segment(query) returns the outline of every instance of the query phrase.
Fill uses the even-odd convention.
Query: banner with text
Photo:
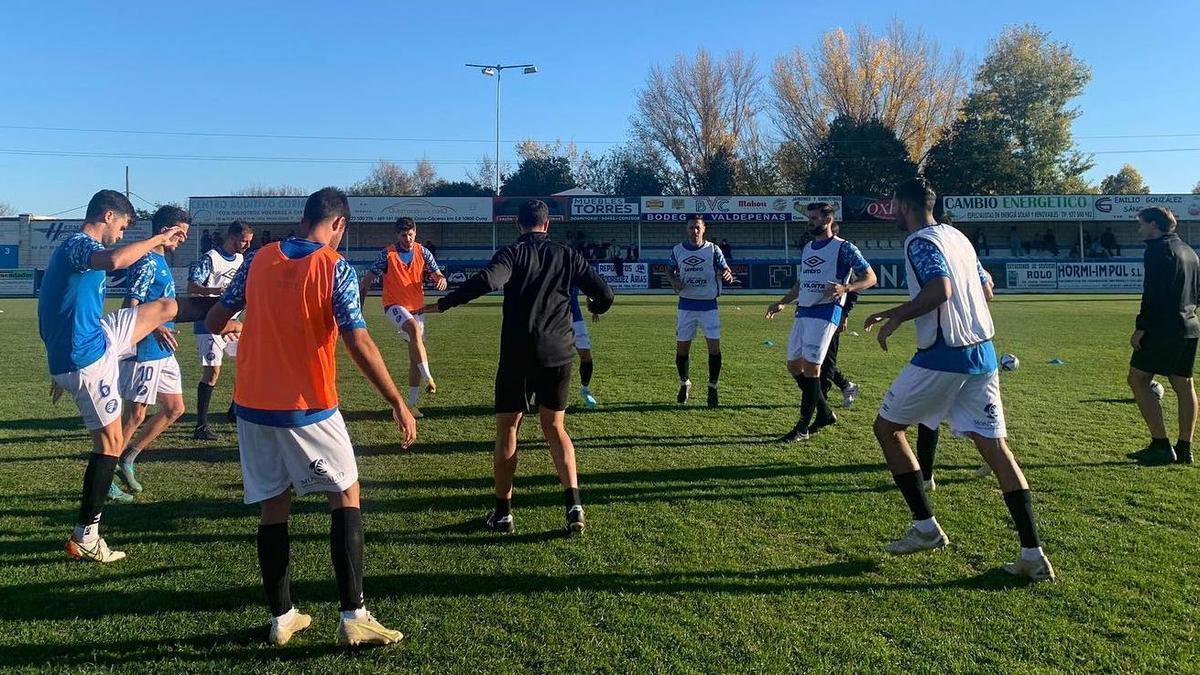
[[[684,222],[689,213],[701,213],[706,221],[721,222],[777,222],[802,221],[807,219],[806,206],[813,202],[827,202],[834,206],[836,219],[841,220],[842,198],[838,196],[665,196],[663,197],[641,197],[641,217],[644,222]]]
[[[584,197],[570,197],[569,221],[596,221],[629,222],[638,221],[640,210],[640,199],[636,197],[584,196]]]
[[[1102,290],[1134,292],[1143,290],[1143,264],[1135,262],[1090,263],[1086,262],[1057,264],[1057,286],[1059,290]]]
[[[10,270],[0,270],[0,296],[29,296],[34,294],[35,286],[35,273],[33,269],[14,269]]]
[[[597,264],[598,274],[616,291],[649,289],[649,265],[645,263],[622,263],[620,273],[618,276],[615,264],[602,262]]]
[[[493,210],[495,222],[516,222],[518,211],[521,205],[532,199],[538,199],[546,203],[549,210],[549,218],[551,222],[563,222],[566,218],[568,208],[568,198],[556,196],[536,197],[529,197],[497,197],[493,199]]]
[[[1141,208],[1160,206],[1169,208],[1179,220],[1200,220],[1200,195],[1182,194],[1160,194],[1156,195],[999,195],[947,196],[942,199],[946,216],[954,222],[1021,221],[1133,221]]]
[[[1095,220],[1134,221],[1139,211],[1144,208],[1159,206],[1167,208],[1173,212],[1177,220],[1200,220],[1200,194],[1151,194],[1147,195],[1104,195],[1094,198]]]
[[[351,223],[394,223],[397,218],[405,216],[414,218],[419,225],[423,223],[484,223],[492,221],[492,199],[488,197],[448,197],[396,196],[386,197],[350,196]],[[302,216],[306,197],[191,197],[188,204],[194,226],[227,225],[235,220],[245,220],[252,223],[297,224]]]
[[[1054,290],[1058,288],[1057,277],[1058,264],[1051,262],[1035,262],[1031,263],[1005,263],[1006,287],[1010,289],[1041,290]]]
[[[54,250],[69,236],[79,231],[83,222],[80,218],[71,220],[31,220],[29,224],[29,249],[25,266],[45,269]],[[150,221],[139,221],[129,225],[125,230],[122,239],[115,245],[118,246],[150,237],[152,227]]]

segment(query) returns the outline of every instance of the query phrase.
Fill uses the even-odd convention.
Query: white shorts
[[[159,394],[183,394],[180,367],[174,355],[160,359],[143,362],[127,359],[120,363],[120,393],[124,400],[147,405],[154,405]]]
[[[384,308],[385,313],[393,323],[400,334],[405,341],[409,341],[409,334],[403,330],[403,326],[411,321],[417,323],[417,329],[423,336],[425,326],[424,315],[413,315],[411,311],[400,305],[390,305]]]
[[[788,341],[787,356],[788,361],[802,360],[819,365],[823,363],[832,340],[838,329],[838,325],[820,318],[808,317],[797,317],[794,321]]]
[[[100,319],[100,326],[106,337],[107,347],[100,359],[84,368],[52,376],[53,381],[74,398],[85,426],[89,430],[100,429],[120,419],[122,412],[119,387],[120,383],[120,364],[123,359],[136,353],[136,344],[133,339],[137,316],[137,308],[124,308],[105,315]]]
[[[706,338],[715,340],[720,338],[720,318],[718,309],[706,310],[688,310],[678,309],[677,314],[677,341],[691,341],[694,337],[698,328],[702,330]]]
[[[236,358],[237,348],[237,342],[227,340],[219,335],[209,334],[195,335],[201,366],[208,367],[218,367],[222,365],[224,356],[227,355],[232,358]]]
[[[573,326],[575,338],[575,348],[578,350],[591,350],[591,343],[586,321],[581,320],[573,322]]]
[[[278,496],[292,486],[298,496],[313,492],[343,492],[358,480],[357,464],[341,411],[336,411],[330,418],[306,426],[285,428],[261,425],[239,418],[237,422],[238,439],[244,488],[244,503],[253,504]]]
[[[878,415],[884,419],[897,424],[910,425],[919,423],[935,430],[943,420],[948,420],[952,433],[959,437],[972,432],[987,438],[1003,438],[1007,436],[1003,405],[1001,400],[998,370],[981,376],[931,370],[910,364],[906,365],[894,381],[884,399]]]

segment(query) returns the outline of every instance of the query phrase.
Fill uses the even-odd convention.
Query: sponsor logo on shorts
[[[217,354],[213,351],[209,351],[206,356],[205,358],[210,361],[215,360]]]
[[[327,461],[323,458],[319,458],[310,462],[309,466],[311,471],[318,476],[324,476],[328,475]]]
[[[989,403],[984,406],[984,411],[986,416],[990,419],[996,420],[997,416],[997,406],[993,403]]]
[[[149,390],[147,385],[144,384],[138,387],[137,396],[141,397],[147,395]]]
[[[118,407],[118,402],[114,399],[110,399],[105,405],[105,409],[106,413],[111,414],[115,413]]]
[[[988,403],[983,407],[984,418],[978,418],[973,421],[977,428],[984,429],[994,429],[999,427],[999,410],[997,405],[993,403]]]

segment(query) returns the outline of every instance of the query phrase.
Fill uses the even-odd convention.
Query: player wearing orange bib
[[[349,644],[392,644],[404,636],[381,625],[365,610],[362,587],[363,538],[357,466],[345,423],[339,411],[336,384],[336,345],[339,334],[356,365],[390,405],[407,448],[416,437],[416,424],[398,392],[362,317],[355,269],[336,252],[350,216],[347,196],[332,187],[309,196],[300,225],[303,235],[266,245],[244,263],[206,319],[212,333],[222,335],[241,330],[234,396],[246,504],[261,504],[261,521],[257,536],[259,565],[271,612],[270,642],[281,645],[310,624],[312,618],[297,611],[290,599],[288,521],[293,487],[298,495],[324,491],[331,509],[330,548],[342,608],[337,641]],[[245,309],[246,320],[241,324],[231,317]]]
[[[400,217],[395,224],[396,242],[382,250],[362,280],[360,293],[364,297],[377,280],[381,280],[383,295],[382,300],[385,313],[408,343],[409,357],[409,378],[408,403],[416,417],[423,416],[416,407],[423,381],[431,394],[436,392],[437,387],[431,375],[424,341],[425,323],[423,314],[413,314],[424,306],[424,282],[429,278],[440,292],[447,288],[447,281],[430,250],[417,243],[416,223],[411,217]]]

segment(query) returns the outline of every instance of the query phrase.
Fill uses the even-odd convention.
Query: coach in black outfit
[[[566,531],[568,536],[582,532],[586,524],[580,500],[573,445],[564,425],[575,352],[570,301],[573,287],[578,287],[588,298],[588,309],[594,314],[604,314],[613,303],[613,291],[581,254],[548,238],[549,220],[548,205],[537,199],[522,204],[518,213],[519,240],[498,251],[487,266],[454,291],[424,308],[424,312],[442,312],[500,288],[504,293],[500,356],[495,385],[496,438],[494,460],[496,508],[488,515],[485,526],[492,531],[511,532],[515,529],[511,508],[512,484],[517,462],[517,433],[531,393],[536,397],[541,426],[566,495]]]
[[[1152,437],[1150,446],[1130,456],[1146,464],[1192,463],[1191,443],[1196,424],[1197,398],[1192,379],[1200,329],[1196,312],[1200,289],[1200,262],[1194,250],[1176,234],[1176,220],[1172,212],[1162,207],[1150,207],[1140,211],[1137,218],[1139,233],[1146,242],[1144,258],[1144,287],[1141,307],[1131,339],[1133,350],[1128,381]],[[1150,388],[1153,375],[1162,375],[1168,378],[1179,400],[1179,435],[1175,448],[1170,446],[1160,403]]]

